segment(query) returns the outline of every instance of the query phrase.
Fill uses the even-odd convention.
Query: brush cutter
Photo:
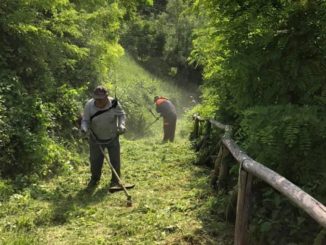
[[[125,186],[122,181],[118,174],[112,165],[102,146],[98,143],[97,138],[94,132],[93,132],[91,128],[90,131],[91,135],[96,142],[100,149],[104,157],[107,161],[109,165],[111,170],[119,182],[119,187],[116,187],[110,188],[111,193],[112,192],[117,191],[123,190],[127,198],[127,207],[131,207],[132,205],[132,199],[130,194],[128,193],[127,189],[135,187],[132,185]],[[109,143],[110,143],[116,138],[113,138]],[[121,189],[120,187],[121,185]]]
[[[155,120],[145,127],[144,131],[148,130],[151,126],[155,124],[160,118],[161,117],[156,117],[156,119]]]

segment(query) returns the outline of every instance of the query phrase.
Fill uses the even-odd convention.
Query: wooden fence
[[[200,123],[206,123],[206,138],[210,135],[212,126],[225,130],[221,140],[222,143],[218,152],[214,168],[219,168],[219,172],[225,172],[222,162],[224,157],[230,152],[234,158],[240,165],[238,183],[238,192],[236,212],[236,218],[234,242],[235,245],[245,245],[247,240],[248,218],[250,202],[252,181],[253,175],[267,183],[282,194],[307,213],[324,228],[326,228],[326,207],[321,203],[298,187],[282,176],[249,157],[246,153],[241,150],[231,137],[232,133],[232,128],[228,125],[224,125],[212,119],[205,119],[195,115],[194,118],[194,130],[192,135],[194,139],[199,138],[200,134]]]

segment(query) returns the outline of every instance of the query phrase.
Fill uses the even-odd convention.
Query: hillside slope
[[[88,163],[87,142],[80,140],[80,156],[82,164],[67,163],[65,170],[61,175],[45,180],[36,182],[19,190],[12,186],[0,183],[1,198],[0,221],[0,244],[137,244],[230,244],[232,228],[225,224],[217,205],[215,193],[210,190],[208,177],[210,170],[191,164],[196,157],[191,148],[188,139],[190,123],[180,117],[177,127],[176,139],[174,143],[161,144],[162,134],[162,125],[161,121],[152,126],[151,134],[136,140],[130,135],[121,137],[122,161],[122,178],[127,182],[136,184],[135,188],[130,191],[133,203],[132,207],[127,207],[126,197],[123,192],[109,193],[107,185],[111,174],[107,163],[104,167],[101,183],[93,193],[86,192],[85,188],[90,176]],[[119,83],[119,94],[122,99],[122,104],[127,103],[135,76],[146,72],[129,59],[124,59],[122,64],[127,64],[129,75],[122,79],[123,71],[127,68],[120,65],[120,73],[116,74],[117,79],[124,82]],[[157,86],[151,81],[145,79],[148,74],[140,77],[138,81],[143,81],[144,86],[155,88],[157,93],[161,91],[168,96],[178,95],[178,98],[184,98],[190,94],[156,80]],[[142,122],[146,125],[152,118],[143,108],[139,111],[148,117]],[[132,128],[133,121],[128,121],[127,127]],[[140,102],[145,103],[146,99],[142,98]]]

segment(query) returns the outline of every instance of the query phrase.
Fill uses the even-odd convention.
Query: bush
[[[316,106],[306,106],[302,107],[293,105],[274,105],[276,106],[254,107],[244,111],[237,137],[245,151],[256,160],[268,166],[300,187],[305,191],[322,202],[325,200],[324,192],[326,187],[324,180],[326,176],[326,167],[325,163],[326,155],[324,144],[326,137],[326,114],[323,108]],[[251,228],[253,237],[263,239],[265,243],[270,244],[288,243],[291,239],[300,237],[302,244],[308,244],[312,242],[312,234],[317,234],[319,227],[307,214],[292,205],[286,198],[262,183],[256,183],[256,201],[253,212],[254,214]]]
[[[252,156],[257,160],[269,166],[276,171],[302,186],[318,179],[322,178],[321,174],[325,168],[323,162],[326,157],[323,144],[326,138],[326,114],[323,108],[316,106],[307,106],[303,107],[292,105],[284,106],[280,105],[275,106],[261,107],[255,107],[245,110],[240,125],[240,129],[238,132],[238,138],[241,142],[242,147]]]
[[[7,80],[3,82],[0,91],[1,98],[0,105],[1,116],[0,121],[2,125],[0,132],[0,150],[2,153],[0,157],[0,175],[13,177],[18,174],[22,173],[26,174],[35,173],[45,176],[49,169],[55,170],[60,169],[63,162],[62,155],[66,158],[72,155],[63,147],[58,144],[70,143],[59,136],[69,138],[72,132],[72,128],[80,107],[77,101],[79,94],[77,90],[63,86],[59,88],[56,94],[52,99],[56,100],[60,97],[60,103],[56,104],[53,102],[45,102],[41,95],[30,95],[20,84],[20,80],[13,78],[14,84]],[[49,92],[46,96],[51,97]]]

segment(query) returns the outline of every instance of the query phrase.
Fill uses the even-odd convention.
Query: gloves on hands
[[[80,134],[82,138],[88,138],[88,133],[89,133],[87,128],[82,125],[80,129]]]
[[[118,126],[117,130],[117,134],[120,135],[124,134],[126,131],[126,129],[124,125],[119,125],[121,126]]]
[[[83,138],[84,137],[88,137],[89,135],[89,130],[85,127],[81,127],[80,132]],[[117,134],[120,135],[124,134],[126,131],[126,129],[124,125],[121,125],[117,127]]]

